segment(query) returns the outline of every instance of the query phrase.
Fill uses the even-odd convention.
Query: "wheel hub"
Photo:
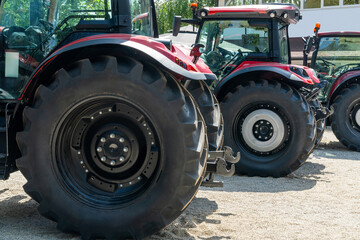
[[[279,147],[283,143],[285,139],[285,125],[283,121],[279,115],[273,111],[268,109],[259,109],[254,111],[247,115],[243,122],[241,127],[242,131],[241,133],[244,140],[247,145],[252,149],[259,152],[267,152],[272,151]]]
[[[273,125],[268,121],[266,120],[260,120],[256,122],[253,128],[253,134],[257,140],[262,141],[266,141],[272,138],[274,131]]]
[[[96,98],[92,100],[87,99],[76,107],[66,119],[60,129],[62,133],[56,141],[60,141],[60,146],[68,146],[69,151],[64,147],[62,151],[57,151],[57,159],[67,159],[67,161],[58,163],[62,173],[70,175],[79,185],[79,192],[82,189],[91,189],[94,193],[102,195],[106,192],[113,193],[118,197],[113,201],[123,201],[120,199],[126,199],[134,194],[139,194],[147,188],[153,179],[157,169],[160,156],[159,142],[157,133],[151,121],[143,111],[139,109],[132,103],[118,98],[105,97],[100,99]],[[68,161],[68,159],[73,159],[73,161]],[[91,194],[87,197],[92,198]]]
[[[122,165],[129,161],[133,147],[128,137],[123,133],[119,131],[107,131],[99,136],[96,146],[97,158],[100,159],[101,163],[108,167],[117,167]]]

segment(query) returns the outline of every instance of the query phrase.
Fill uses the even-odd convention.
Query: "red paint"
[[[64,46],[53,53],[54,57],[49,60],[44,64],[40,68],[33,76],[19,99],[20,100],[22,99],[27,89],[31,82],[42,69],[58,55],[61,50],[68,48],[68,47],[79,43],[91,41],[93,40],[116,39],[135,42],[151,48],[164,56],[168,58],[175,63],[177,58],[184,62],[183,63],[187,64],[187,70],[191,72],[212,73],[209,68],[204,62],[199,60],[197,64],[192,63],[192,57],[190,57],[190,51],[184,48],[173,46],[172,52],[163,44],[159,42],[152,38],[146,36],[123,34],[102,34],[100,35],[96,35],[80,39],[72,42]]]
[[[356,35],[354,36],[359,35],[360,37],[360,32],[344,31],[338,31],[334,32],[322,32],[317,34],[321,37],[334,36],[347,36]]]
[[[319,83],[321,81],[316,77],[318,76],[314,75],[312,69],[304,66],[293,65],[277,63],[275,62],[271,62],[251,61],[246,61],[242,63],[236,68],[231,72],[234,73],[250,67],[273,67],[282,69],[286,71],[290,72],[302,80],[304,83],[312,85],[315,83]],[[295,73],[290,70],[290,67],[294,67],[302,69],[304,69],[309,76],[311,78],[305,78]]]
[[[243,5],[243,6],[223,7],[216,7],[204,8],[209,11],[208,15],[213,15],[217,13],[236,13],[253,12],[257,12],[261,14],[267,14],[268,11],[275,10],[298,10],[295,7],[287,5]]]
[[[350,71],[343,74],[336,80],[332,87],[330,91],[329,98],[330,99],[335,91],[338,87],[339,86],[344,82],[356,76],[360,76],[360,70],[353,70],[355,71]]]

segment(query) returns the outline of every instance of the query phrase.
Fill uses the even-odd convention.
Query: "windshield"
[[[133,34],[149,36],[153,36],[152,15],[151,7],[150,2],[149,0],[130,0],[131,13],[132,25],[132,32]]]
[[[263,55],[267,56],[269,52],[269,37],[268,22],[261,20],[226,20],[218,21],[206,21],[203,25],[197,41],[205,46],[202,56],[203,59],[214,73],[218,75],[218,77],[227,73],[237,66],[247,57],[252,55],[255,56]]]
[[[288,26],[287,25],[283,25],[280,23],[278,23],[278,30],[280,45],[280,63],[287,64],[289,63],[289,52],[288,39],[288,35],[287,30]]]
[[[328,95],[328,91],[333,82],[342,74],[348,71],[358,69],[360,70],[360,37],[355,37],[346,36],[342,37],[323,37],[320,39],[318,52],[317,57],[314,68],[317,72],[320,79],[329,81],[330,83],[323,93],[323,97],[326,97]]]

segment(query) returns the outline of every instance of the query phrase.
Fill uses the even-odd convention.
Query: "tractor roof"
[[[321,32],[317,34],[321,37],[327,37],[348,36],[360,37],[360,32],[346,31],[337,31],[333,32]]]
[[[199,10],[199,17],[204,18],[213,18],[217,19],[222,18],[244,18],[248,19],[255,18],[276,18],[283,22],[290,24],[291,23],[296,24],[301,18],[300,11],[295,5],[291,4],[265,4],[263,5],[244,5],[240,6],[220,7],[209,7]]]

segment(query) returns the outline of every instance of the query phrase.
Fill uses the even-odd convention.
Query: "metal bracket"
[[[235,164],[236,163],[240,160],[240,152],[237,153],[236,157],[232,156],[234,155],[233,149],[232,151],[231,147],[226,146],[222,148],[225,150],[219,151],[209,151],[209,153],[208,160],[212,160],[221,159],[225,160],[227,162]]]
[[[320,121],[320,120],[328,118],[328,117],[334,113],[334,109],[332,105],[329,109],[325,107],[320,107],[316,109],[315,109],[314,113],[315,111],[315,117],[316,121]]]
[[[210,151],[208,157],[207,168],[207,172],[209,173],[218,174],[226,177],[230,177],[234,175],[235,171],[235,166],[234,164],[238,162],[240,159],[240,152],[237,153],[236,157],[233,157],[234,153],[230,147],[225,146],[223,151]]]
[[[238,152],[235,157],[234,154],[233,150],[229,147],[225,146],[222,151],[209,151],[207,165],[206,174],[208,174],[208,178],[206,179],[202,182],[202,186],[209,187],[223,187],[223,182],[220,182],[214,181],[214,174],[217,174],[222,176],[229,177],[233,176],[235,172],[235,166],[234,164],[238,162],[240,159],[240,152]]]

